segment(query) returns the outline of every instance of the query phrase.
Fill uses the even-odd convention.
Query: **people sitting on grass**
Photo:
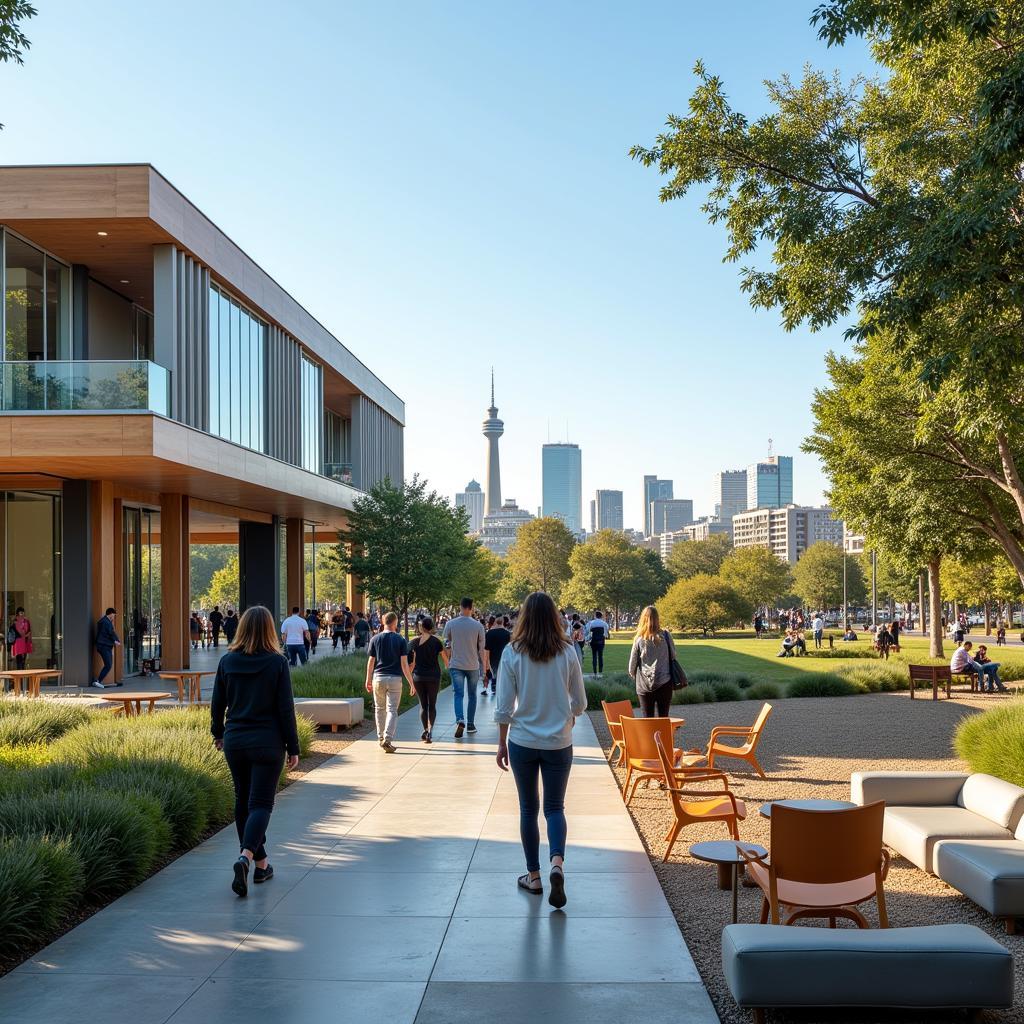
[[[955,651],[950,662],[951,672],[955,674],[965,674],[973,671],[977,675],[979,691],[987,689],[990,694],[996,689],[1000,692],[1008,692],[998,674],[999,664],[987,660],[987,652],[984,653],[986,658],[984,662],[974,656],[972,649],[972,642],[965,639]],[[985,684],[987,679],[987,688]]]
[[[852,626],[852,624],[848,623],[845,631],[842,640],[846,642],[856,641],[857,637],[856,633]]]
[[[802,655],[806,654],[806,642],[802,631],[794,629],[786,632],[782,642],[782,647],[777,656],[780,657],[790,657],[796,655]]]

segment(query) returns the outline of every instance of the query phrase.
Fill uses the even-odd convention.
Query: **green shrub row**
[[[1024,699],[1015,698],[980,714],[969,716],[960,723],[954,736],[954,747],[958,755],[967,762],[972,771],[990,774],[1024,787]]]

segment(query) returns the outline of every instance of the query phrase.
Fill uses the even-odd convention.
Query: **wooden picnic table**
[[[164,670],[158,673],[160,678],[176,681],[178,691],[178,700],[181,704],[185,699],[185,687],[188,686],[188,698],[190,703],[199,703],[201,699],[201,680],[204,675],[215,675],[217,671],[205,670]]]
[[[101,696],[103,700],[113,703],[122,703],[125,717],[141,716],[141,706],[144,701],[148,702],[148,714],[152,714],[157,700],[168,698],[172,695],[167,692],[162,693],[138,692],[124,692],[116,694],[105,694]]]
[[[49,677],[62,677],[62,670],[44,668],[28,669],[11,669],[0,671],[0,679],[10,679],[13,687],[19,697],[22,693],[24,683],[24,689],[28,696],[35,698],[40,697],[40,688],[42,680]]]

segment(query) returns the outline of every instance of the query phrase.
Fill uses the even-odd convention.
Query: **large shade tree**
[[[846,555],[839,545],[824,541],[819,541],[807,548],[800,557],[793,571],[793,590],[808,608],[822,611],[837,607],[844,601],[844,564],[847,603],[860,604],[865,598],[864,579],[856,557]]]
[[[659,603],[659,612],[665,624],[674,629],[687,630],[700,630],[704,635],[713,634],[718,630],[744,621],[751,613],[752,605],[720,577],[702,573],[674,583]]]
[[[719,572],[722,563],[732,548],[731,537],[727,534],[713,534],[704,540],[677,542],[672,548],[665,563],[667,569],[673,580],[689,578],[700,573],[715,575]]]
[[[745,547],[733,550],[723,561],[720,572],[721,581],[741,598],[751,611],[759,608],[774,609],[779,600],[789,593],[792,585],[792,576],[789,565],[765,547]]]
[[[507,554],[507,568],[513,579],[521,580],[532,589],[547,592],[557,601],[560,597],[562,587],[570,576],[569,557],[576,544],[575,537],[561,519],[551,516],[532,520],[522,525],[517,532],[515,541]]]

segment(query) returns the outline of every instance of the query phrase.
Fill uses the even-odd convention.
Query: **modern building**
[[[521,526],[535,518],[526,509],[520,509],[514,499],[507,499],[500,509],[484,517],[482,530],[479,536],[480,543],[495,555],[505,557],[514,542]]]
[[[764,461],[753,464],[746,469],[747,498],[746,509],[769,508],[778,508],[793,503],[793,457],[770,455]]]
[[[590,512],[590,532],[593,536],[597,531],[597,506],[596,499],[591,499],[589,504]]]
[[[544,517],[554,516],[562,520],[575,536],[583,530],[582,505],[582,468],[581,451],[578,445],[570,443],[548,443],[542,447],[542,512]]]
[[[747,479],[747,470],[720,471],[715,476],[714,490],[715,494],[714,512],[716,518],[726,522],[739,512],[744,511],[748,508]]]
[[[488,515],[496,512],[502,507],[499,452],[498,442],[504,431],[503,421],[498,417],[494,394],[494,373],[492,368],[491,377],[491,404],[487,411],[488,417],[483,424],[482,432],[488,443],[487,462],[487,484],[485,498],[485,511]]]
[[[844,539],[843,544],[845,552],[852,555],[859,555],[864,553],[866,537],[863,533],[855,533],[846,528],[844,522]]]
[[[694,541],[707,540],[710,536],[722,534],[731,536],[732,528],[732,520],[724,521],[716,518],[703,517],[685,527],[680,531],[685,535],[686,539]]]
[[[760,508],[740,513],[733,517],[733,543],[735,548],[752,547],[766,547],[784,561],[794,564],[806,549],[816,542],[825,541],[843,546],[843,523],[833,517],[830,507],[809,507],[790,504],[780,508]]]
[[[651,536],[655,536],[681,529],[693,522],[693,502],[689,499],[671,499],[657,499],[651,502],[649,514]]]
[[[83,685],[94,677],[93,627],[108,606],[116,607],[123,646],[117,649],[114,678],[138,672],[146,658],[159,657],[168,670],[189,666],[190,544],[237,543],[241,605],[265,604],[277,615],[312,592],[305,564],[311,539],[333,540],[361,491],[384,479],[403,480],[403,401],[153,167],[144,165],[0,167],[0,283],[4,294],[0,372],[0,548],[0,584],[7,613],[23,604],[34,626],[33,665],[63,667],[65,682]],[[357,607],[362,597],[351,578],[344,598]]]
[[[467,485],[464,492],[456,494],[455,505],[466,509],[469,520],[469,533],[478,534],[482,528],[484,513],[484,495],[480,484],[472,479]]]
[[[644,535],[648,537],[653,535],[651,516],[651,503],[656,500],[669,499],[673,498],[673,480],[662,480],[653,475],[644,475],[643,482]]]
[[[609,490],[603,489],[596,491],[595,499],[591,503],[594,510],[592,532],[596,532],[603,529],[622,531],[624,523],[623,510],[623,492],[619,490]]]

